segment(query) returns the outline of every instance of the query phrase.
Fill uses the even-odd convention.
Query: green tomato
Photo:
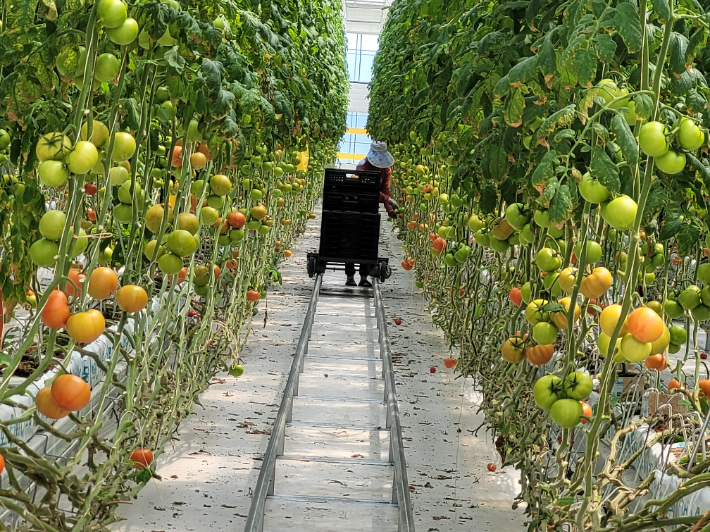
[[[550,248],[542,248],[537,254],[535,260],[536,265],[544,272],[550,272],[556,270],[562,266],[562,258],[555,251]]]
[[[116,28],[111,28],[107,29],[107,35],[112,42],[120,46],[129,45],[138,37],[139,31],[139,26],[136,20],[132,18],[127,18],[122,25]]]
[[[525,209],[524,205],[520,203],[515,203],[506,208],[505,219],[515,230],[520,230],[531,220]]]
[[[586,243],[586,257],[585,264],[593,264],[597,262],[601,258],[603,251],[601,245],[597,242],[589,240]],[[581,242],[577,242],[574,247],[574,252],[578,259],[581,260]]]
[[[684,327],[677,325],[672,325],[669,330],[670,334],[670,342],[676,344],[683,344],[687,342],[688,337],[687,332]]]
[[[564,387],[567,397],[578,400],[583,400],[589,397],[593,389],[593,381],[589,373],[582,371],[574,371],[565,378]]]
[[[484,228],[485,224],[475,213],[468,219],[468,225],[469,229],[475,233]]]
[[[520,232],[520,242],[525,245],[529,244],[533,244],[535,240],[535,235],[532,231],[530,223],[525,224]]]
[[[602,205],[602,218],[614,229],[622,231],[633,227],[638,207],[635,201],[627,196],[623,195],[616,198],[610,202]]]
[[[688,310],[692,310],[700,304],[700,299],[701,289],[695,285],[691,285],[687,287],[678,295],[677,300],[684,309]]]
[[[56,261],[56,257],[59,251],[58,243],[45,239],[39,239],[31,245],[29,250],[30,258],[35,265],[42,267],[50,267],[54,265]]]
[[[710,285],[710,263],[705,263],[698,266],[697,271],[697,279],[705,285]]]
[[[484,247],[490,246],[491,238],[490,234],[485,232],[481,229],[476,231],[474,236],[475,242]]]
[[[594,204],[602,203],[608,200],[611,196],[611,195],[608,189],[598,181],[592,177],[588,172],[584,174],[582,181],[579,185],[579,191],[582,197],[587,201]]]
[[[651,157],[660,157],[668,153],[669,147],[665,137],[667,130],[665,125],[656,121],[652,121],[642,125],[639,136],[639,145],[642,151],[647,155]]]
[[[629,111],[623,114],[624,118],[629,126],[633,127],[636,125],[637,117],[635,109],[635,104],[633,101],[629,101],[625,106]]]
[[[659,170],[660,170],[667,174],[671,175],[679,173],[686,167],[686,155],[683,153],[677,153],[671,150],[669,150],[662,156],[655,159],[655,163]]]
[[[114,55],[110,53],[104,53],[97,58],[94,73],[95,79],[100,82],[110,82],[118,76],[121,64],[120,60]]]
[[[495,251],[499,253],[505,252],[510,246],[507,240],[499,240],[490,234],[490,247]]]
[[[701,304],[693,308],[691,312],[695,320],[700,321],[707,321],[710,317],[710,307],[703,304]]]
[[[580,423],[583,413],[583,406],[578,400],[572,399],[561,399],[552,404],[550,411],[550,416],[554,422],[562,428],[567,429],[573,428]]]
[[[669,318],[674,319],[678,319],[682,317],[684,313],[684,309],[676,300],[667,299],[664,303],[663,307],[666,314]]]
[[[532,300],[532,292],[530,282],[525,282],[521,288],[521,296],[523,300],[526,304],[529,304]]]
[[[541,321],[534,325],[532,337],[538,344],[547,345],[554,343],[558,336],[558,330],[556,326],[549,322]]]
[[[534,220],[537,225],[544,228],[550,227],[550,222],[549,215],[548,211],[544,210],[536,210],[534,214]]]
[[[682,118],[679,126],[678,137],[679,142],[682,148],[689,151],[694,151],[696,150],[705,144],[705,135],[701,129],[700,130],[690,118]]]
[[[633,335],[629,333],[624,336],[621,341],[621,351],[625,359],[630,362],[640,362],[646,359],[651,354],[652,344],[638,341]]]
[[[549,375],[549,374],[540,378],[535,384],[533,388],[534,399],[537,405],[544,410],[550,410],[554,403],[560,400],[563,395],[563,386],[562,379],[554,375]]]
[[[121,0],[100,0],[97,10],[97,15],[105,27],[110,29],[119,27],[127,20],[127,5]]]
[[[447,253],[444,257],[444,261],[447,266],[450,267],[454,267],[458,265],[458,264],[453,254],[449,253]]]

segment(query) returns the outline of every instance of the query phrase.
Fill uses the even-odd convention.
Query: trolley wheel
[[[307,271],[309,278],[313,278],[315,274],[316,270],[316,263],[317,261],[315,257],[309,257],[307,263]]]
[[[380,278],[381,282],[383,282],[391,276],[391,269],[388,264],[389,263],[381,263],[379,264],[380,270]]]

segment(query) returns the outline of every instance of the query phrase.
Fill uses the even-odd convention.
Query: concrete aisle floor
[[[121,507],[121,515],[127,519],[112,526],[115,532],[145,532],[242,531],[261,463],[286,379],[313,283],[306,275],[306,252],[317,251],[321,217],[319,212],[293,250],[293,257],[283,265],[284,291],[269,291],[267,323],[263,327],[263,307],[254,324],[252,335],[242,355],[246,372],[237,379],[225,374],[218,375],[200,400],[202,404],[180,429],[179,438],[157,461],[157,471],[164,481],[149,483],[132,503]],[[471,382],[460,379],[442,363],[449,356],[442,332],[434,327],[424,301],[414,286],[414,273],[401,270],[402,247],[383,213],[379,256],[389,257],[395,271],[383,287],[395,368],[412,502],[417,532],[469,531],[523,531],[525,518],[523,511],[510,509],[519,488],[517,472],[512,467],[489,472],[486,464],[499,461],[490,435],[470,433],[483,422],[476,412],[480,397],[472,390]],[[343,272],[327,272],[327,285],[338,281]],[[312,441],[315,436],[305,431],[296,437]],[[401,326],[393,324],[394,317],[403,319]],[[342,515],[347,519],[347,507]]]

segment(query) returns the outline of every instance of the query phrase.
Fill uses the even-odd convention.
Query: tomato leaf
[[[524,59],[512,67],[508,74],[508,81],[512,87],[516,87],[529,81],[534,78],[537,67],[537,56],[533,55]]]
[[[688,40],[684,35],[674,32],[671,35],[669,60],[671,71],[674,75],[679,76],[685,72],[686,72],[686,52],[688,44]]]
[[[638,144],[629,126],[624,117],[616,113],[611,122],[611,126],[612,132],[616,135],[616,139],[625,157],[630,164],[635,164],[639,157]]]
[[[494,145],[489,148],[490,161],[489,166],[491,177],[500,183],[503,180],[506,174],[508,165],[507,154],[505,150],[498,146]]]
[[[638,117],[645,120],[650,118],[652,114],[654,107],[653,101],[649,95],[645,94],[640,94],[635,97],[635,111]]]
[[[496,188],[491,184],[487,184],[481,192],[479,203],[481,209],[484,214],[489,214],[495,212],[498,205],[498,196]]]
[[[533,186],[538,186],[546,182],[556,175],[556,166],[559,161],[555,150],[547,151],[536,167],[532,175],[531,180]]]
[[[567,220],[572,212],[573,206],[570,190],[566,184],[562,184],[557,189],[549,205],[549,209],[548,210],[550,221],[554,223],[561,223]]]
[[[609,34],[599,34],[594,39],[596,51],[600,60],[606,63],[612,62],[616,54],[617,44]]]
[[[641,49],[642,43],[641,25],[637,7],[631,3],[625,2],[620,2],[616,7],[616,13],[613,20],[614,28],[622,38],[627,47],[629,52],[633,53],[637,52]]]
[[[653,7],[653,11],[656,15],[659,22],[663,24],[667,23],[671,17],[671,12],[668,0],[650,0]]]
[[[538,58],[537,65],[548,83],[557,72],[557,56],[551,41],[552,34],[548,33],[545,37],[542,47],[538,54]]]
[[[173,73],[179,74],[183,72],[186,62],[185,60],[179,52],[178,46],[174,46],[164,54],[164,58],[167,64],[170,68]]]
[[[683,223],[679,217],[680,213],[676,211],[667,212],[667,210],[663,219],[663,224],[661,227],[659,234],[659,240],[667,240],[675,236],[680,230]]]
[[[519,127],[522,123],[522,117],[525,106],[525,101],[521,88],[514,88],[511,93],[506,99],[504,107],[504,118],[507,124],[512,127]]]
[[[619,172],[618,168],[611,160],[603,148],[599,146],[593,146],[592,151],[590,165],[590,172],[595,178],[611,192],[618,192],[620,188]]]
[[[686,48],[685,57],[685,63],[686,69],[690,67],[701,48],[707,42],[707,31],[704,26],[699,28],[691,35]]]

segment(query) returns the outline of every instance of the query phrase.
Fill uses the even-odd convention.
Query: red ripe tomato
[[[260,297],[260,295],[258,291],[254,290],[248,290],[246,294],[246,297],[248,301],[253,302],[259,301]]]
[[[88,196],[92,196],[96,195],[98,191],[98,187],[94,184],[90,183],[88,183],[84,185],[85,194]]]
[[[91,208],[88,208],[87,211],[87,216],[90,221],[95,222],[97,218],[95,211]]]
[[[60,419],[68,415],[70,411],[59,406],[52,397],[51,388],[47,387],[40,390],[35,397],[35,402],[37,410],[43,415],[51,419]]]
[[[650,343],[654,342],[660,338],[664,331],[664,324],[662,318],[652,309],[645,307],[639,307],[630,314],[627,321],[628,330],[639,342]]]
[[[536,345],[525,348],[525,356],[532,365],[543,365],[550,361],[554,353],[554,344],[536,344]]]
[[[129,313],[138,312],[142,310],[146,307],[148,299],[148,295],[144,288],[137,285],[126,285],[118,290],[116,294],[116,303],[122,311]]]
[[[88,384],[78,376],[70,374],[64,374],[55,378],[51,387],[51,397],[54,401],[56,405],[69,411],[78,411],[87,406],[90,400],[91,390]]]
[[[457,360],[454,358],[448,358],[444,360],[444,364],[446,368],[450,369],[455,368],[457,364]]]
[[[434,242],[438,237],[438,235],[437,234],[432,232],[429,236],[430,241]]]
[[[101,312],[95,309],[90,310],[72,315],[67,321],[66,326],[66,330],[68,335],[77,342],[87,344],[92,342],[99,338],[103,333],[105,329],[105,319]]]
[[[154,459],[152,451],[148,449],[135,449],[131,454],[129,458],[131,462],[133,462],[137,470],[138,469],[142,469],[151,465]]]
[[[225,265],[228,270],[232,270],[237,268],[238,266],[238,260],[236,259],[230,259],[228,260],[227,260]]]
[[[487,466],[488,471],[491,472],[495,472],[497,468],[496,464],[492,463],[489,463]]]
[[[246,223],[246,217],[242,212],[236,211],[231,213],[227,217],[227,222],[230,227],[237,229],[241,229]]]
[[[50,295],[45,306],[42,311],[41,316],[41,320],[44,324],[53,329],[59,329],[65,326],[70,316],[70,311],[66,294],[63,292],[55,290]]]
[[[69,281],[67,281],[64,289],[64,293],[68,296],[71,297],[75,295],[75,284],[78,288],[78,292],[77,297],[81,296],[83,286],[83,282],[86,276],[77,269],[75,268],[70,268],[68,275]]]
[[[89,278],[88,293],[92,298],[101,300],[110,297],[116,290],[118,286],[118,279],[116,273],[110,267],[100,267],[93,270]]]
[[[409,271],[410,269],[411,271],[413,267],[409,262],[405,261],[402,261],[401,266],[402,264],[403,269]]]
[[[522,293],[520,288],[519,287],[515,287],[510,290],[509,296],[513,304],[518,307],[522,304]]]

